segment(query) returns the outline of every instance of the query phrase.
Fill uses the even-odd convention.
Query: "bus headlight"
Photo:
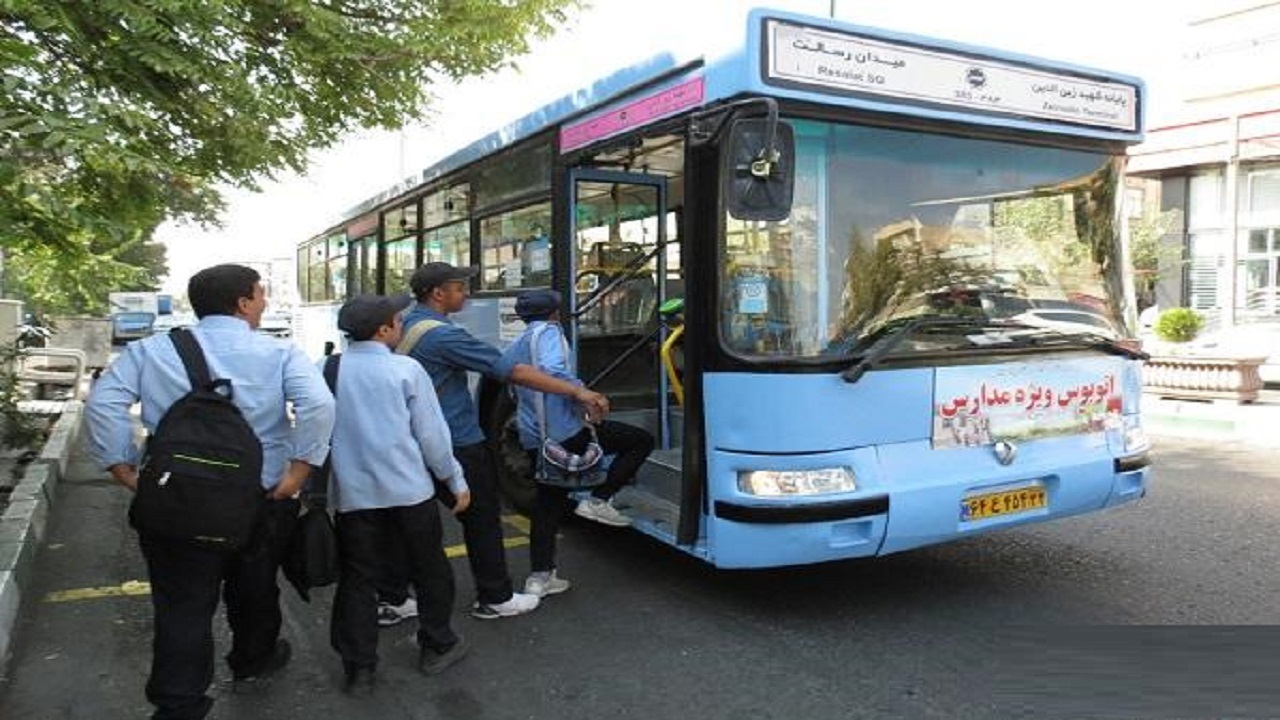
[[[743,492],[752,495],[774,497],[806,495],[816,495],[849,492],[856,490],[856,480],[852,469],[847,467],[804,470],[772,470],[738,471],[738,487]]]

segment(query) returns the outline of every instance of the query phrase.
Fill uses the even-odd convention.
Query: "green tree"
[[[0,0],[0,241],[12,281],[15,269],[49,269],[46,278],[57,285],[64,276],[72,286],[48,293],[50,303],[89,304],[106,289],[144,282],[156,267],[136,268],[132,254],[147,246],[154,229],[167,218],[213,222],[224,205],[218,187],[254,188],[259,180],[281,170],[304,171],[310,150],[329,146],[354,129],[397,128],[427,111],[432,84],[494,71],[528,50],[529,38],[548,36],[579,0],[432,0]],[[93,284],[90,295],[75,283]]]
[[[1132,219],[1129,225],[1129,249],[1139,307],[1146,307],[1155,304],[1155,287],[1163,273],[1183,265],[1182,250],[1179,244],[1166,242],[1165,237],[1182,224],[1182,213],[1178,210],[1155,212],[1144,210],[1141,216]]]

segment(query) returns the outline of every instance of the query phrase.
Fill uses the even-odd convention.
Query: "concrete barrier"
[[[50,465],[57,473],[53,480],[54,484],[65,477],[72,450],[79,435],[83,410],[83,403],[79,401],[69,401],[63,408],[61,415],[52,428],[49,437],[35,462]]]
[[[30,589],[36,555],[44,537],[58,482],[65,477],[72,450],[79,434],[83,406],[78,402],[70,402],[56,422],[45,445],[36,460],[28,465],[21,480],[11,493],[9,503],[0,517],[0,677],[4,676],[12,648],[14,630],[20,609]]]

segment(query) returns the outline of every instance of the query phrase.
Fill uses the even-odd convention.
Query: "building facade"
[[[1128,191],[1149,204],[1157,196],[1160,209],[1175,220],[1162,241],[1174,251],[1161,256],[1155,300],[1160,309],[1181,306],[1197,309],[1209,319],[1207,338],[1225,350],[1273,356],[1263,376],[1280,381],[1280,1],[1218,0],[1198,3],[1184,34],[1177,86],[1181,101],[1168,117],[1154,117],[1146,141],[1130,150]]]

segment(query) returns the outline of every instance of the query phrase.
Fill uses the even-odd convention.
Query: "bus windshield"
[[[727,217],[721,267],[720,326],[723,342],[734,355],[776,358],[828,358],[862,352],[888,322],[919,315],[978,317],[998,323],[1117,338],[1125,334],[1121,311],[1121,261],[1114,201],[1120,160],[1107,153],[794,119],[796,140],[795,197],[790,217],[782,222],[748,222]],[[947,342],[957,347],[970,345],[959,328]],[[932,333],[926,349],[940,349],[937,333]],[[904,341],[895,353],[922,349]]]

